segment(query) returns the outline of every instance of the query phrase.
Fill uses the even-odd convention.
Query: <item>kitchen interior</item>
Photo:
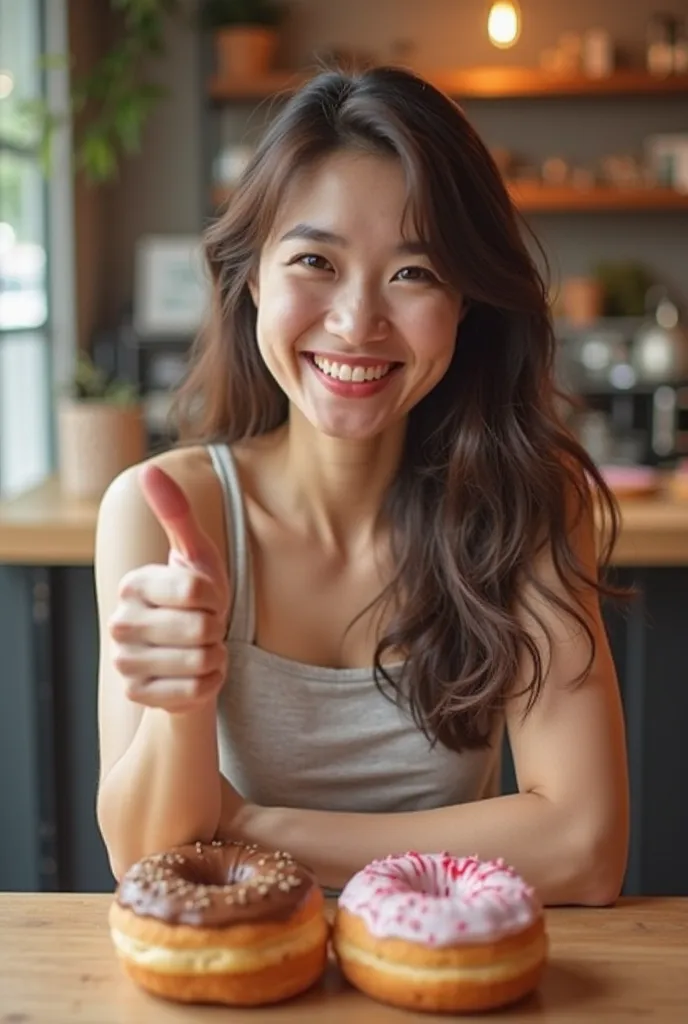
[[[175,441],[168,405],[204,310],[207,287],[197,256],[201,231],[227,204],[258,134],[281,99],[325,60],[354,66],[392,62],[414,67],[457,99],[490,146],[523,219],[540,241],[548,268],[564,414],[619,496],[623,524],[610,575],[638,592],[629,610],[608,612],[608,626],[626,712],[633,808],[632,839],[626,894],[688,894],[688,818],[679,779],[688,777],[688,655],[684,638],[688,614],[688,11],[684,0],[612,0],[607,4],[545,0],[493,3],[476,0],[286,0],[280,3],[182,3],[173,15],[159,3],[161,39],[118,17],[112,4],[62,0],[42,19],[42,52],[68,51],[72,60],[38,77],[64,96],[80,82],[105,89],[102,59],[113,51],[147,63],[160,96],[140,85],[129,97],[141,144],[123,145],[125,118],[115,140],[96,107],[80,112],[66,140],[58,123],[51,166],[41,179],[42,225],[34,229],[25,194],[8,170],[0,174],[0,646],[5,664],[0,692],[0,770],[15,781],[0,794],[0,890],[107,891],[113,884],[95,822],[97,637],[93,588],[93,541],[99,496],[120,469]],[[22,83],[37,77],[28,62],[14,78],[14,51],[0,45],[0,159]],[[5,24],[22,33],[26,12],[34,3],[0,2]],[[235,25],[239,7],[256,23]],[[504,787],[514,786],[506,750]]]

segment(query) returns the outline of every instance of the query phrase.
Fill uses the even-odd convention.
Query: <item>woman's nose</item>
[[[338,296],[330,308],[325,319],[325,329],[331,334],[340,338],[352,347],[386,339],[389,332],[389,324],[384,312],[373,296],[367,295],[360,289],[352,289]]]

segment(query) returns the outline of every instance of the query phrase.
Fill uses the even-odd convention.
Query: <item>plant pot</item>
[[[123,406],[101,400],[63,400],[58,406],[58,455],[60,487],[66,495],[82,499],[99,500],[113,479],[125,469],[143,460],[146,454],[147,440],[143,411],[139,405]]]
[[[260,26],[234,26],[216,30],[215,37],[219,76],[224,80],[248,80],[263,76],[272,69],[278,42],[278,33],[276,29]]]

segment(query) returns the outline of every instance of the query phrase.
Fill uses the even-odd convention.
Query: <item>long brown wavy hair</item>
[[[524,240],[524,228],[491,155],[457,104],[413,73],[392,67],[377,67],[358,73],[324,70],[286,102],[267,129],[226,212],[206,231],[205,253],[213,284],[212,312],[195,345],[188,374],[175,403],[181,444],[219,439],[231,443],[275,429],[288,418],[288,401],[262,360],[256,341],[256,311],[247,286],[287,185],[303,168],[345,146],[398,158],[407,179],[409,209],[421,237],[428,242],[438,271],[463,294],[468,306],[450,367],[441,382],[409,413],[403,458],[380,513],[390,530],[396,576],[377,600],[399,609],[376,647],[374,666],[378,687],[392,699],[406,702],[417,724],[431,740],[457,750],[487,746],[494,718],[512,692],[524,656],[533,669],[526,691],[531,708],[547,675],[541,652],[519,613],[525,604],[535,623],[547,630],[527,592],[541,596],[565,613],[587,638],[590,659],[576,683],[588,674],[595,655],[595,640],[583,594],[610,592],[598,570],[607,564],[619,529],[615,501],[594,464],[563,424],[555,381],[555,345],[546,287]],[[597,570],[581,565],[570,539],[578,521],[595,510],[605,525]],[[559,597],[535,572],[536,559],[546,551],[567,596]],[[407,654],[403,686],[386,672],[380,658],[390,648]]]

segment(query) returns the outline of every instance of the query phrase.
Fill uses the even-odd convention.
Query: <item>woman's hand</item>
[[[148,463],[140,473],[140,483],[148,504],[165,531],[170,543],[168,565],[145,565],[128,572],[120,582],[118,603],[109,621],[113,663],[125,681],[126,696],[135,703],[176,713],[194,711],[215,699],[224,682],[227,664],[226,636],[229,607],[229,585],[227,568],[217,548],[196,521],[186,497],[178,484],[159,467]]]

